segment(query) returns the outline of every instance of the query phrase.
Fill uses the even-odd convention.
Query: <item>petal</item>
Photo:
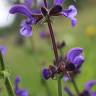
[[[69,10],[68,17],[71,18],[76,16],[77,14],[77,10],[75,6],[74,5],[70,5],[68,9]]]
[[[84,56],[81,55],[77,56],[75,59],[74,57],[73,64],[77,65],[77,66],[82,64],[83,63],[85,59],[84,60]]]
[[[31,37],[32,35],[32,31],[31,27],[24,27],[20,29],[20,34],[25,37]]]
[[[62,5],[64,2],[64,0],[54,0],[54,5]]]
[[[29,96],[28,93],[28,91],[24,89],[20,89],[20,90],[17,95],[18,96]]]
[[[71,23],[73,27],[76,26],[77,22],[77,19],[75,18],[71,18]]]
[[[28,17],[31,17],[32,14],[28,7],[24,5],[17,4],[13,6],[12,6],[10,10],[8,11],[12,14],[14,14],[18,13]]]
[[[18,76],[17,76],[14,82],[15,90],[16,93],[20,92],[19,91],[19,84],[21,80],[22,79]]]
[[[74,64],[74,61],[77,56],[80,56],[83,51],[83,48],[73,48],[70,50],[69,51],[67,54],[67,60],[72,63]]]
[[[21,24],[20,33],[22,36],[27,37],[31,37],[32,35],[32,28],[31,24],[30,24],[25,21],[24,20]]]
[[[42,75],[44,79],[49,79],[50,75],[50,73],[48,69],[44,68],[42,71]]]
[[[64,80],[65,82],[69,80],[68,76],[64,76]]]
[[[92,80],[88,81],[85,85],[85,90],[86,90],[90,91],[93,86],[96,85],[96,80]]]
[[[36,10],[33,9],[31,10],[33,14],[41,14],[41,10],[35,9]]]
[[[28,96],[28,91],[24,89],[20,89],[19,86],[19,82],[20,84],[21,78],[18,76],[17,76],[14,83],[15,87],[15,92],[16,96]]]
[[[50,34],[46,32],[42,31],[41,33],[40,31],[40,36],[42,39],[46,39],[50,38]]]
[[[33,0],[24,0],[25,4],[29,7],[33,6],[32,5]]]
[[[92,96],[96,96],[96,92],[92,92],[91,95]]]
[[[2,55],[5,55],[7,51],[7,49],[4,45],[0,45],[0,53],[1,51]]]

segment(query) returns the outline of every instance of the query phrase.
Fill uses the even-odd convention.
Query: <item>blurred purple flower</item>
[[[7,51],[7,48],[5,46],[1,45],[0,46],[0,53],[1,51],[2,55],[5,55]]]
[[[91,90],[93,86],[96,86],[96,80],[92,80],[88,81],[85,85],[85,90],[89,92],[91,95],[92,96],[96,96],[96,91],[94,92]]]
[[[15,92],[16,96],[29,96],[28,93],[28,91],[24,89],[20,89],[19,86],[19,82],[20,84],[21,78],[18,76],[17,76],[14,83],[15,88]]]
[[[92,92],[92,87],[95,86],[96,86],[96,80],[91,80],[89,81],[85,84],[85,86],[83,92],[79,94],[81,95],[78,96],[96,96],[96,90],[95,93],[93,90]]]
[[[40,37],[43,39],[47,38],[45,39],[50,38],[50,34],[47,32],[42,31],[41,33],[40,31]]]
[[[42,73],[44,79],[49,79],[50,75],[50,71],[46,68],[43,68]]]

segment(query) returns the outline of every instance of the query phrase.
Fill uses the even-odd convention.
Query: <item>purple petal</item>
[[[22,36],[27,37],[31,37],[32,35],[32,26],[29,22],[28,24],[25,20],[21,23],[20,33]]]
[[[71,22],[73,27],[76,26],[77,22],[77,19],[75,18],[71,18]]]
[[[19,90],[19,83],[21,80],[22,79],[18,76],[17,76],[14,83],[16,91],[18,88]]]
[[[18,13],[26,16],[30,18],[32,14],[28,7],[24,5],[17,4],[13,6],[12,6],[10,10],[8,11],[12,14],[14,14]]]
[[[95,84],[96,86],[96,80],[92,80],[88,81],[85,85],[85,90],[91,91],[91,89]]]
[[[96,96],[96,92],[92,92],[91,95],[92,96]]]
[[[35,9],[36,10],[33,9],[31,10],[33,14],[41,14],[41,10]]]
[[[26,6],[27,5],[29,7],[33,6],[32,5],[33,0],[24,0]]]
[[[19,82],[20,84],[21,78],[18,76],[17,76],[14,83],[15,88],[15,92],[16,96],[28,96],[28,91],[24,89],[20,89],[19,86]]]
[[[19,89],[17,93],[16,92],[16,96],[28,96],[28,91],[24,89]]]
[[[64,80],[65,82],[69,80],[68,76],[64,76]]]
[[[72,63],[75,64],[77,63],[80,64],[83,58],[82,56],[81,58],[82,51],[83,53],[83,48],[72,48],[67,54],[67,60]],[[78,57],[79,56],[81,57]],[[81,60],[78,60],[79,59]],[[80,62],[77,62],[78,61]]]
[[[46,32],[42,31],[41,33],[40,31],[40,37],[43,39],[48,39],[50,36],[50,34]]]
[[[1,51],[2,55],[5,55],[7,52],[7,48],[5,46],[1,45],[0,46],[0,53]]]
[[[44,68],[42,71],[43,78],[45,79],[49,79],[50,75],[50,73],[48,69]]]
[[[68,9],[70,12],[68,13],[68,17],[71,18],[76,16],[77,14],[77,10],[75,6],[74,5],[70,5]]]
[[[54,0],[54,5],[62,5],[64,2],[64,0]]]
[[[74,64],[78,66],[79,65],[83,63],[85,59],[84,60],[84,56],[80,55],[78,56],[75,58],[74,57],[73,64]]]

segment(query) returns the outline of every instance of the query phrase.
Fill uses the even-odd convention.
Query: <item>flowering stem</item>
[[[58,61],[58,56],[59,58],[58,53],[57,47],[54,34],[53,29],[51,23],[50,16],[48,14],[47,18],[47,22],[49,30],[52,43],[53,47],[54,54],[55,56],[55,60]],[[61,82],[61,78],[59,77],[57,81],[58,85],[58,96],[62,96],[62,87],[61,84],[62,86]],[[47,0],[44,0],[45,7],[47,8]]]
[[[48,19],[48,23],[47,21],[48,25],[48,26],[50,34],[53,47],[54,54],[55,56],[55,60],[58,61],[58,52],[57,48],[54,34],[51,23],[50,18],[49,16]],[[57,82],[58,84],[58,96],[62,96],[62,89],[61,82],[61,78],[58,78]]]
[[[75,81],[72,77],[71,80],[71,81],[77,94],[77,96],[79,96],[79,90]]]
[[[55,58],[57,62],[58,59],[58,52],[55,39],[54,34],[51,23],[50,18],[48,18],[48,26],[51,38],[53,47]]]
[[[9,96],[15,96],[14,93],[14,92],[11,81],[10,80],[8,72],[6,70],[5,65],[3,59],[1,51],[0,53],[0,60],[1,68],[0,73],[1,71],[1,76],[3,77],[5,81],[5,85]]]

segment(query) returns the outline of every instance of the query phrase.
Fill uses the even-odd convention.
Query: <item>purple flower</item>
[[[83,63],[84,61],[84,56],[82,55],[83,49],[84,48],[73,48],[70,50],[69,51],[67,54],[67,60],[71,63],[75,65],[77,67]]]
[[[71,48],[73,49],[69,50],[68,54],[67,52],[65,63],[66,61],[66,66],[69,66],[65,68],[69,69],[70,68],[74,70],[70,72],[72,73],[70,75],[73,77],[75,77],[82,71],[80,70],[82,65],[84,61],[85,60],[83,54],[82,56],[83,50],[83,48]],[[69,77],[65,75],[64,77],[64,81],[68,81],[69,79]],[[74,68],[71,68],[72,67]]]
[[[74,5],[70,5],[68,8],[68,9],[65,10],[65,8],[61,13],[61,14],[70,19],[72,23],[72,26],[75,26],[77,22],[77,19],[75,17],[77,14],[77,10]]]
[[[94,92],[91,90],[93,86],[96,86],[96,80],[92,80],[88,81],[85,85],[85,90],[89,92],[91,95],[92,96],[96,96],[96,92]]]
[[[15,88],[15,92],[16,96],[29,96],[28,93],[28,91],[24,89],[20,89],[19,86],[19,82],[20,84],[21,78],[18,76],[17,76],[14,83]]]
[[[7,51],[7,48],[5,46],[1,45],[0,46],[0,53],[1,51],[2,55],[5,55]]]
[[[95,86],[96,86],[96,80],[91,80],[89,81],[85,84],[85,85],[84,89],[82,93],[80,93],[80,96],[96,96],[96,91],[94,92],[92,91],[92,87]]]
[[[36,19],[32,15],[34,15],[32,13],[33,12],[34,14],[37,13],[37,11],[36,12],[34,11],[34,12],[29,8],[28,4],[30,4],[30,2],[33,2],[31,0],[25,0],[25,4],[27,2],[27,5],[24,5],[24,4],[16,4],[16,5],[12,6],[12,8],[9,11],[11,14],[15,14],[18,13],[23,15],[26,16],[28,18],[21,23],[21,27],[20,27],[20,34],[26,37],[29,37],[32,36],[32,25],[36,24]],[[30,2],[29,1],[30,1]]]
[[[47,32],[42,31],[41,33],[40,31],[40,36],[42,39],[46,39],[44,38],[48,39],[50,36],[51,35]]]

